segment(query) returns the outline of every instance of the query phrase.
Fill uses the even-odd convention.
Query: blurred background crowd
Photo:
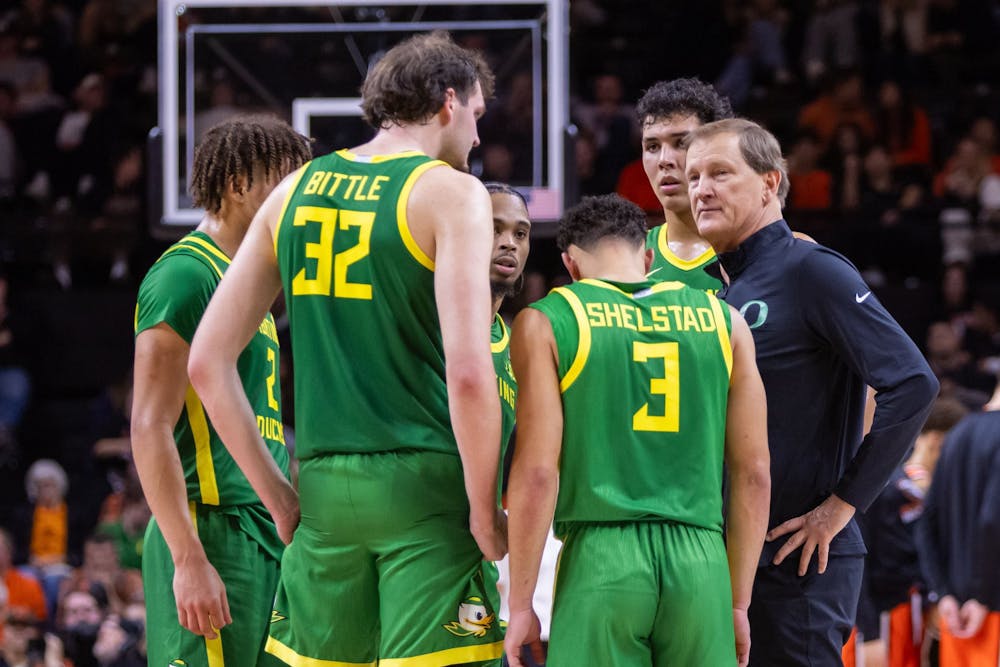
[[[721,0],[691,3],[626,0],[572,0],[570,50],[571,119],[576,128],[566,186],[573,196],[619,192],[647,210],[652,225],[663,216],[639,162],[639,124],[631,104],[654,81],[689,75],[714,83],[739,112],[770,128],[783,141],[792,187],[786,213],[790,225],[850,257],[889,310],[923,349],[948,398],[977,411],[990,399],[1000,371],[1000,4],[994,0]],[[128,434],[132,315],[138,280],[169,242],[150,233],[146,136],[157,120],[157,15],[153,0],[0,0],[0,583],[0,664],[19,665],[30,651],[36,664],[54,664],[58,640],[72,665],[143,665],[143,598],[139,568],[142,533],[149,516],[130,461]],[[487,35],[468,32],[459,41],[484,49],[500,75],[497,93],[479,127],[483,145],[473,153],[473,171],[484,178],[526,185],[531,178],[531,74]],[[267,101],[222,66],[197,71],[195,134],[238,111],[267,109]],[[523,292],[503,305],[506,317],[565,280],[552,239],[538,226]],[[258,45],[278,66],[296,59],[294,37],[267,37]],[[392,21],[402,9],[365,9],[353,20]],[[284,382],[289,433],[294,426],[290,385]],[[252,19],[258,10],[221,10]],[[499,7],[486,14],[502,19],[509,10]],[[336,76],[337,63],[315,71]]]

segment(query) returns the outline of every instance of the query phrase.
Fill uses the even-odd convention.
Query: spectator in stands
[[[1000,405],[1000,385],[983,411],[966,417],[952,431],[947,438],[926,499],[916,535],[922,570],[932,599],[937,599],[940,628],[940,665],[950,667],[976,667],[1000,663],[1000,568],[996,568],[996,555],[1000,550]]]
[[[742,108],[748,97],[755,82],[767,85],[773,83],[787,83],[791,78],[782,36],[789,20],[788,11],[775,0],[753,0],[738,15],[736,31],[739,36],[731,57],[715,84],[715,88],[737,108]]]
[[[49,459],[41,459],[31,465],[25,476],[25,487],[28,500],[33,506],[30,528],[29,563],[45,575],[65,573],[67,568],[69,520],[66,496],[68,489],[68,479],[64,470],[56,461]]]
[[[47,633],[43,635],[41,621],[28,609],[11,605],[2,619],[2,644],[0,644],[0,667],[65,667],[62,643],[55,635]]]
[[[494,143],[504,145],[511,151],[512,161],[512,175],[510,180],[516,183],[529,183],[532,177],[533,129],[535,119],[533,115],[533,80],[530,72],[518,72],[511,77],[509,85],[502,88],[498,87],[498,99],[490,104],[490,110],[479,123],[479,132],[483,147]]]
[[[891,152],[894,165],[898,167],[915,166],[929,167],[931,163],[931,130],[927,113],[912,101],[909,91],[893,80],[886,80],[881,83],[878,94],[878,105],[876,114],[877,132],[880,141],[884,142]]]
[[[817,0],[807,24],[802,58],[804,70],[809,81],[815,82],[827,72],[856,67],[862,64],[857,28],[858,3],[854,0]]]
[[[815,134],[811,132],[801,132],[791,148],[787,164],[790,187],[789,208],[796,211],[813,211],[830,209],[832,204],[832,180],[830,172],[819,167],[820,147]]]
[[[798,122],[800,128],[814,131],[825,148],[829,144],[837,128],[843,124],[852,123],[858,126],[866,140],[871,140],[875,133],[875,123],[867,108],[864,98],[863,79],[857,70],[847,70],[831,78],[832,82],[827,91],[801,109]]]
[[[991,118],[987,116],[979,116],[972,123],[969,129],[968,136],[978,144],[989,158],[992,172],[1000,174],[1000,154],[998,154],[998,134],[996,122]]]
[[[109,614],[100,627],[93,650],[94,655],[101,667],[146,667],[147,661],[145,642],[145,606],[140,603],[134,603],[127,606],[121,615]]]
[[[66,657],[72,662],[73,667],[100,667],[94,654],[94,648],[100,627],[107,615],[108,603],[107,594],[101,585],[95,583],[87,589],[69,591],[60,600],[57,618],[57,631],[63,639]]]
[[[832,205],[843,212],[856,210],[861,202],[864,157],[868,143],[860,127],[853,123],[844,123],[837,127],[829,147],[820,163],[832,176]]]
[[[926,344],[928,362],[941,384],[941,395],[957,398],[971,408],[976,408],[984,403],[995,383],[995,378],[980,371],[970,353],[961,346],[961,338],[953,325],[948,322],[938,321],[929,326]]]
[[[967,136],[959,141],[954,151],[934,180],[934,194],[943,199],[946,204],[964,206],[975,206],[978,202],[981,187],[985,178],[992,173],[991,157],[979,142]]]
[[[877,612],[882,618],[880,625],[884,634],[877,640],[891,667],[918,667],[920,662],[923,610],[921,595],[925,592],[914,535],[915,525],[923,510],[924,499],[931,482],[947,433],[969,412],[962,404],[952,399],[939,398],[935,402],[909,457],[897,471],[865,516],[865,538],[868,554],[865,577]]]
[[[111,611],[120,612],[130,603],[143,599],[141,573],[137,570],[123,570],[119,560],[118,543],[112,535],[96,531],[84,543],[82,563],[64,581],[61,589],[64,596],[71,591],[86,592],[99,585],[105,593],[104,607],[110,606]]]
[[[593,102],[577,104],[571,113],[579,126],[593,138],[596,151],[593,177],[595,181],[590,190],[605,194],[614,191],[620,172],[630,162],[637,151],[639,130],[634,108],[624,102],[624,86],[619,75],[612,73],[605,73],[596,77],[593,82]]]
[[[44,593],[40,584],[34,577],[15,568],[13,562],[15,550],[12,536],[5,530],[0,527],[0,580],[6,593],[6,601],[12,607],[20,607],[29,610],[39,622],[44,622],[48,617]]]
[[[17,431],[31,395],[31,380],[26,367],[24,348],[26,341],[24,323],[11,309],[9,295],[9,282],[7,276],[0,270],[0,465],[17,457],[16,442]]]

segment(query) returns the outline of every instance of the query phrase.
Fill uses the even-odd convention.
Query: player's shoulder
[[[485,187],[479,179],[467,173],[458,170],[443,162],[434,162],[420,174],[413,186],[414,195],[424,195],[444,201],[451,201],[456,197],[462,198],[478,195],[489,197]]]

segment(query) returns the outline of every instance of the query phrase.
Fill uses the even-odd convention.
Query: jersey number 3
[[[664,415],[649,414],[649,403],[645,403],[632,417],[632,426],[634,431],[679,432],[679,404],[680,392],[679,369],[679,346],[677,342],[647,343],[635,341],[633,345],[633,362],[646,363],[653,359],[662,359],[664,367],[664,377],[651,377],[649,388],[653,396],[662,397],[664,405]]]
[[[347,275],[350,266],[369,255],[372,228],[375,217],[375,212],[348,211],[324,207],[300,206],[295,211],[293,226],[298,227],[313,223],[320,225],[319,241],[305,243],[305,258],[316,260],[315,277],[307,278],[305,267],[295,275],[292,282],[292,294],[331,296],[331,289],[333,297],[372,300],[372,288],[371,284],[348,282]],[[345,231],[353,227],[358,227],[358,240],[356,244],[334,255],[333,250],[335,234],[338,230]]]

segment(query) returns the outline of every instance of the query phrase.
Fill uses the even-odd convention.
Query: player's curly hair
[[[382,129],[398,124],[423,123],[442,108],[447,88],[454,88],[460,102],[465,106],[478,81],[485,100],[493,96],[494,76],[481,53],[458,46],[446,31],[436,31],[431,33],[415,35],[393,47],[370,69],[361,89],[363,116],[374,129]]]
[[[680,78],[667,81],[660,81],[648,89],[637,103],[636,112],[641,126],[679,114],[686,116],[695,115],[702,124],[724,119],[733,118],[734,114],[728,98],[719,94],[713,86],[695,78]]]
[[[284,121],[276,117],[265,115],[243,115],[226,120],[212,127],[195,149],[190,189],[195,205],[215,215],[221,208],[223,197],[228,188],[239,188],[241,178],[246,178],[246,189],[252,187],[255,176],[283,175],[296,169],[311,159],[312,155],[309,140],[298,133]]]
[[[557,245],[561,251],[566,251],[570,245],[575,245],[587,251],[597,242],[607,237],[612,237],[625,240],[637,246],[644,245],[646,236],[646,215],[637,205],[615,194],[610,194],[583,198],[579,204],[567,210],[557,226]]]

